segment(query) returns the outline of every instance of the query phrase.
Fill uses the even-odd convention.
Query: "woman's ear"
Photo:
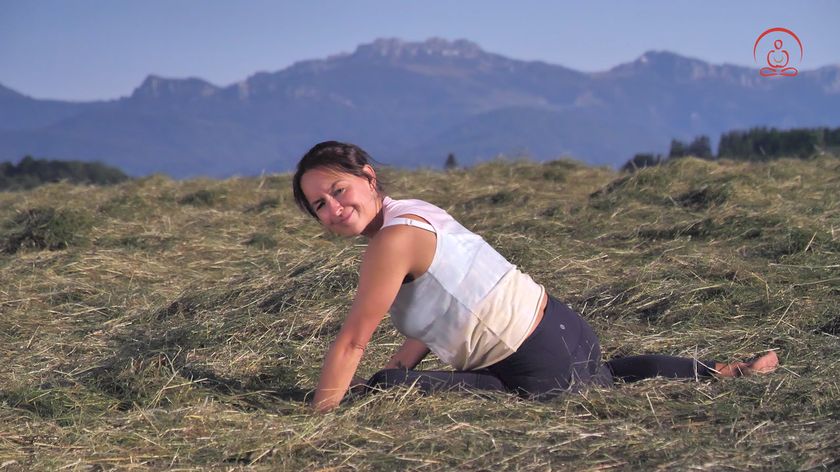
[[[372,166],[367,163],[363,168],[363,173],[367,174],[368,178],[371,188],[375,190],[377,186],[377,180],[376,173]]]

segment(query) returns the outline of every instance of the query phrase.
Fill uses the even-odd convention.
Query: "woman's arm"
[[[357,293],[346,320],[324,359],[324,364],[314,398],[314,406],[317,411],[327,411],[338,405],[348,389],[366,346],[378,325],[392,304],[403,280],[412,264],[411,235],[404,227],[389,227],[383,229],[370,241],[361,266]]]
[[[406,340],[394,355],[390,359],[384,368],[389,369],[397,368],[404,369],[414,369],[426,356],[430,352],[427,346],[421,341],[411,338],[407,338]]]

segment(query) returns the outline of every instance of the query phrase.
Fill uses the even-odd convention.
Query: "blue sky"
[[[419,41],[432,37],[472,40],[488,51],[519,59],[541,60],[585,71],[603,70],[633,60],[648,50],[666,50],[716,63],[727,63],[756,67],[751,50],[756,37],[765,29],[779,26],[789,28],[801,38],[805,49],[802,71],[840,62],[840,2],[823,0],[803,2],[770,0],[758,1],[594,1],[590,2],[462,0],[456,1],[300,1],[74,0],[0,0],[0,83],[32,97],[76,100],[109,99],[127,95],[150,73],[168,77],[199,77],[218,85],[228,85],[260,71],[277,71],[295,62],[354,50],[357,45],[385,36]]]

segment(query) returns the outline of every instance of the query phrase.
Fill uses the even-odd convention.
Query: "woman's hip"
[[[540,395],[553,390],[569,391],[578,389],[582,385],[612,385],[612,379],[608,371],[601,362],[601,353],[598,338],[591,326],[576,312],[560,301],[550,295],[544,317],[531,334],[514,353],[501,361],[486,368],[501,379],[509,389],[528,395]]]

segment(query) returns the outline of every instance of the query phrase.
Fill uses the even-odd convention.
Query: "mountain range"
[[[384,38],[357,47],[355,52],[299,62],[277,72],[261,72],[228,86],[218,86],[198,78],[166,78],[150,75],[127,97],[107,101],[73,102],[34,99],[0,85],[0,160],[15,160],[26,155],[55,159],[97,160],[120,168],[132,175],[165,173],[175,177],[244,175],[290,170],[305,151],[320,140],[335,139],[358,143],[380,162],[400,167],[441,166],[449,153],[454,153],[460,164],[467,165],[502,154],[510,156],[526,155],[539,161],[567,155],[595,165],[620,166],[638,152],[665,152],[672,138],[689,139],[705,133],[715,142],[722,132],[759,126],[791,127],[840,126],[840,64],[802,72],[795,77],[763,77],[753,68],[730,65],[716,65],[664,51],[649,51],[633,61],[602,72],[587,73],[544,62],[516,60],[486,51],[471,41],[433,38],[420,43]]]

